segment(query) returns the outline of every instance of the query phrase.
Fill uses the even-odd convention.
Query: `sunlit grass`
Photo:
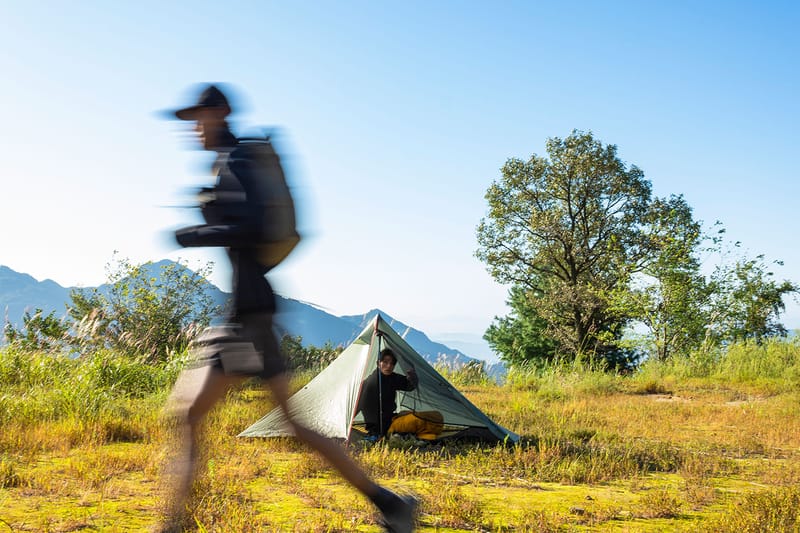
[[[702,525],[702,530],[717,533],[784,532],[798,531],[800,527],[800,488],[792,487],[770,490],[763,490],[751,492],[733,500],[724,512],[710,519],[707,523]]]
[[[400,445],[393,442],[349,450],[369,474],[394,489],[421,497],[421,529],[431,531],[676,531],[796,531],[800,480],[800,420],[797,416],[799,351],[796,344],[773,342],[762,346],[738,344],[725,352],[701,353],[668,363],[648,362],[630,376],[610,375],[580,363],[513,372],[507,384],[452,374],[461,391],[490,417],[522,436],[519,444]],[[0,350],[0,522],[15,530],[56,531],[144,531],[156,521],[163,496],[161,473],[171,445],[171,432],[162,415],[163,403],[180,367],[180,360],[159,368],[104,352],[78,358]],[[274,406],[259,384],[252,381],[230,395],[208,418],[202,471],[195,488],[193,526],[196,531],[380,531],[373,507],[322,460],[292,439],[239,439],[234,436]],[[312,377],[308,374],[293,379],[292,388],[298,389]]]

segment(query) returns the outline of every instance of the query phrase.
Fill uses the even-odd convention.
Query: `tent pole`
[[[380,367],[381,359],[381,345],[382,333],[378,331],[376,333],[378,339],[377,346],[377,360],[376,369],[377,373],[379,409],[379,429],[381,438],[384,434],[383,421],[383,414],[382,409],[383,405],[382,398],[382,375]]]
[[[349,420],[346,441],[349,443],[355,416],[358,411],[358,406],[361,400],[361,396],[363,391],[363,380],[362,382],[359,386],[359,391],[354,408],[354,412],[350,415]],[[377,315],[374,326],[373,334],[370,339],[369,348],[370,352],[375,341],[375,337],[379,335],[378,322],[380,315]],[[365,375],[363,370],[366,370],[369,357],[369,351],[361,374],[362,380]]]

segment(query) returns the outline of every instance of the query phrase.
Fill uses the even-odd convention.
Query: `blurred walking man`
[[[225,326],[210,328],[198,340],[197,360],[179,379],[171,399],[172,413],[176,415],[178,426],[177,460],[172,463],[171,490],[165,521],[155,530],[162,533],[182,531],[190,516],[189,495],[196,473],[198,449],[202,442],[201,422],[214,405],[231,389],[250,377],[257,376],[262,379],[289,420],[296,437],[321,454],[344,478],[373,502],[382,513],[383,525],[391,532],[413,532],[417,505],[415,498],[396,494],[374,483],[339,445],[292,420],[288,406],[289,382],[284,361],[272,328],[276,297],[264,274],[284,259],[300,240],[295,228],[295,209],[278,157],[268,139],[237,139],[231,131],[226,118],[233,112],[229,100],[217,86],[206,85],[194,105],[173,112],[174,118],[195,122],[195,130],[203,149],[217,153],[212,169],[217,183],[201,191],[200,208],[206,223],[176,231],[176,240],[185,247],[213,246],[226,248],[232,267],[232,307]]]

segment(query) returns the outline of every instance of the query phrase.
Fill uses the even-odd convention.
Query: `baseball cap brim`
[[[172,116],[180,120],[194,120],[202,109],[208,108],[208,106],[196,105],[168,112]]]
[[[194,105],[164,113],[171,118],[176,118],[180,120],[195,120],[201,111],[207,109],[218,109],[223,116],[229,115],[232,111],[228,100],[222,91],[214,85],[207,85],[200,94]]]

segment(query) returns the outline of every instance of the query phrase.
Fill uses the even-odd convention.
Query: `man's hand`
[[[406,370],[406,377],[410,385],[412,390],[416,389],[418,382],[418,378],[414,366],[409,366]]]

